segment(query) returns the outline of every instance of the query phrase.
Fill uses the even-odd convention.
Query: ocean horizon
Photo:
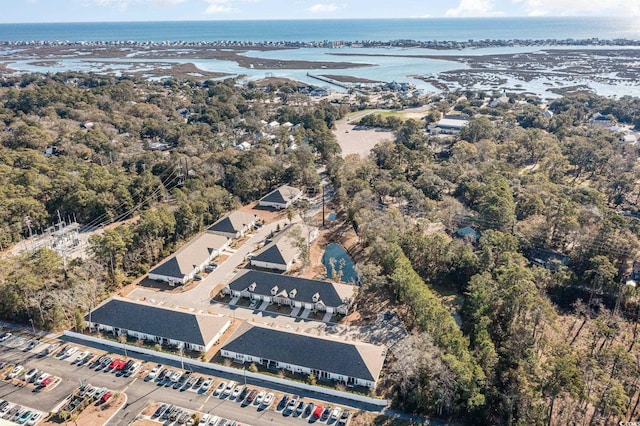
[[[397,19],[335,19],[313,20],[238,20],[216,21],[171,21],[64,23],[38,23],[0,24],[0,41],[7,42],[32,41],[67,41],[71,42],[110,41],[158,42],[167,41],[205,42],[222,40],[255,42],[272,41],[298,41],[303,42],[328,40],[355,41],[387,41],[403,39],[422,41],[514,40],[561,40],[572,39],[579,40],[597,38],[603,40],[625,39],[640,40],[640,27],[633,18],[617,17],[493,17],[489,18],[419,18]]]

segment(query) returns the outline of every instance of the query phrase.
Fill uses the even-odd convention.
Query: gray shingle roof
[[[256,286],[252,293],[262,295],[271,295],[271,289],[277,285],[279,294],[285,292],[290,295],[292,290],[296,289],[295,300],[307,303],[314,303],[313,296],[317,292],[320,296],[319,300],[329,307],[337,307],[344,304],[343,298],[351,298],[355,287],[344,284],[338,284],[330,282],[300,278],[291,276],[253,270],[249,270],[239,273],[237,277],[228,285],[231,290],[238,291],[243,291],[249,288],[249,286],[255,282]]]
[[[201,265],[211,254],[215,250],[219,251],[227,242],[227,238],[217,235],[204,233],[190,241],[177,252],[151,270],[150,273],[171,277],[182,278],[192,272],[196,266]]]
[[[272,243],[266,246],[251,259],[253,263],[253,261],[267,262],[269,263],[280,264],[286,265],[288,263],[285,259],[282,252],[280,247],[276,243]]]
[[[385,347],[359,342],[344,342],[326,338],[314,337],[308,335],[284,331],[248,323],[243,323],[232,335],[221,349],[238,353],[328,372],[371,381],[377,381],[383,364],[385,355]]]
[[[261,198],[260,201],[266,202],[275,203],[285,204],[299,196],[301,192],[300,189],[286,185],[283,185]]]
[[[91,323],[96,323],[174,340],[199,345],[206,346],[222,328],[226,327],[229,319],[225,317],[185,312],[117,299],[111,299],[91,312]],[[88,313],[84,320],[89,321]]]
[[[245,230],[246,226],[255,221],[255,216],[249,213],[238,211],[234,211],[217,221],[208,228],[207,231],[212,232],[218,232],[232,234]]]

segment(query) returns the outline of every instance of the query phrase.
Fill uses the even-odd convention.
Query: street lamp
[[[35,335],[36,334],[35,331],[34,323],[32,318],[29,318],[29,320],[31,324],[32,328],[32,333]]]

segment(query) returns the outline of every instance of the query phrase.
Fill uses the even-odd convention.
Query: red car
[[[323,406],[319,405],[318,405],[313,412],[312,417],[313,418],[319,419],[320,418],[322,414],[324,409]]]
[[[126,364],[126,361],[116,358],[109,364],[108,369],[111,370],[122,370]]]
[[[106,403],[112,396],[112,392],[108,391],[110,392],[106,392],[100,399],[102,403]]]
[[[54,376],[49,376],[42,381],[41,386],[41,387],[45,387],[52,383],[54,378]]]

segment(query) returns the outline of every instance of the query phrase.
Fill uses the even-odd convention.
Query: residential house
[[[220,315],[201,314],[165,308],[118,298],[113,298],[98,307],[84,317],[85,322],[92,330],[96,329],[103,332],[110,332],[117,336],[126,335],[142,340],[152,341],[157,343],[177,346],[189,350],[206,352],[214,345],[231,325],[230,319]]]
[[[456,236],[465,240],[470,240],[473,242],[475,242],[479,240],[480,234],[472,228],[467,226],[459,229],[456,232]]]
[[[306,376],[312,374],[320,380],[331,380],[344,383],[348,386],[362,386],[375,389],[386,355],[386,347],[354,341],[345,342],[336,338],[313,336],[306,334],[273,328],[246,322],[241,324],[223,346],[220,352],[222,356],[241,363],[254,363],[270,369],[283,369]]]
[[[285,229],[276,237],[257,252],[250,260],[251,265],[261,268],[280,270],[285,272],[289,270],[297,260],[303,250],[300,244],[306,244],[315,240],[319,234],[318,228],[305,226],[300,224],[294,224]]]
[[[429,130],[432,135],[438,135],[440,134],[451,135],[459,133],[469,122],[469,117],[465,115],[446,115],[434,124],[429,125]]]
[[[311,311],[322,311],[331,313],[348,314],[354,298],[356,286],[290,276],[254,270],[246,270],[240,272],[227,286],[222,289],[222,294],[228,294],[234,297],[241,297],[307,309]]]
[[[229,239],[223,236],[208,233],[204,233],[193,239],[174,254],[159,264],[150,271],[148,275],[149,279],[167,282],[171,285],[184,284],[195,277],[210,261],[219,255],[222,251],[228,247]]]
[[[225,237],[234,239],[242,237],[255,225],[257,219],[258,219],[256,215],[240,211],[234,211],[220,219],[210,226],[208,227],[207,232],[213,234],[220,235]]]
[[[259,200],[259,206],[266,207],[271,207],[277,209],[286,209],[301,197],[302,193],[300,189],[286,185],[284,185],[269,193]]]
[[[590,125],[594,127],[609,128],[615,125],[615,122],[608,116],[604,115],[600,113],[595,113],[591,118],[589,121]]]
[[[553,250],[543,249],[536,249],[532,251],[530,259],[535,264],[545,267],[545,268],[553,271],[557,271],[564,267],[568,265],[570,260],[569,256]]]

